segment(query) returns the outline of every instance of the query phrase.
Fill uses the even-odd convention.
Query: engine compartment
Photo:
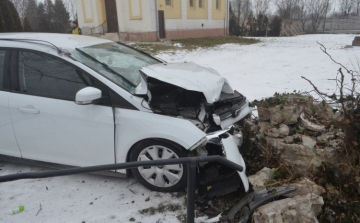
[[[150,93],[148,96],[148,102],[150,107],[154,113],[172,116],[189,120],[199,128],[206,133],[216,131],[222,128],[214,122],[213,114],[226,118],[235,114],[233,110],[238,107],[237,105],[246,102],[246,98],[236,91],[232,94],[221,93],[220,99],[213,104],[207,103],[204,94],[200,92],[187,90],[177,86],[149,77],[147,78],[148,88]]]

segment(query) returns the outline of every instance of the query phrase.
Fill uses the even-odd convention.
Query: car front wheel
[[[174,165],[154,166],[142,166],[132,170],[133,174],[138,181],[148,188],[155,191],[164,192],[175,192],[180,190],[185,187],[187,174],[186,170],[186,166],[181,164],[172,164]],[[129,161],[145,161],[156,160],[173,159],[177,158],[186,157],[187,153],[180,147],[168,142],[159,140],[148,140],[138,144],[133,148],[131,152]]]

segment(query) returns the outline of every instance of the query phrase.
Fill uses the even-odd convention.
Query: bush
[[[282,18],[278,16],[275,16],[272,21],[271,20],[270,27],[271,31],[269,32],[269,36],[280,36],[281,29],[282,25]]]

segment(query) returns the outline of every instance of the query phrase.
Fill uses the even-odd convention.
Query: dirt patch
[[[182,210],[182,206],[178,204],[161,204],[157,207],[152,207],[138,211],[142,214],[145,215],[153,215],[157,213],[172,212],[177,212]]]

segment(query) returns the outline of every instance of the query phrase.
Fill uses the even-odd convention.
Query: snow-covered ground
[[[321,51],[319,46],[316,41],[324,45],[328,51],[337,61],[342,63],[349,68],[352,68],[351,60],[355,62],[355,56],[360,57],[360,47],[347,48],[346,46],[351,45],[355,35],[304,35],[293,37],[256,38],[262,41],[254,45],[241,45],[227,44],[211,49],[192,51],[194,52],[180,52],[173,55],[165,53],[157,55],[168,62],[181,62],[185,61],[198,63],[203,66],[211,67],[218,71],[221,75],[227,78],[233,87],[246,96],[250,100],[271,96],[276,92],[293,92],[294,90],[307,91],[312,90],[311,86],[304,80],[300,76],[304,76],[328,90],[333,89],[334,85],[332,81],[327,80],[335,78],[339,66],[335,64]]]
[[[122,179],[86,174],[34,180],[23,180],[5,183],[0,183],[0,222],[87,222],[130,222],[129,218],[134,218],[136,222],[180,222],[176,217],[181,212],[185,213],[184,209],[178,212],[169,212],[148,216],[140,214],[139,210],[151,207],[156,207],[160,204],[184,204],[184,197],[177,198],[174,194],[164,194],[149,191],[133,179]],[[307,77],[327,91],[333,90],[333,83],[327,80],[335,77],[339,66],[333,63],[325,54],[320,51],[317,41],[325,45],[334,58],[345,65],[351,67],[351,60],[360,55],[360,48],[347,48],[346,45],[351,45],[354,35],[307,35],[288,38],[258,38],[262,41],[258,44],[243,46],[229,44],[210,49],[187,52],[179,51],[172,55],[164,53],[158,56],[170,62],[192,61],[204,66],[212,67],[229,80],[233,87],[245,95],[251,100],[272,95],[276,92],[290,92],[294,90],[309,91],[312,87],[300,77]],[[46,170],[37,167],[0,163],[0,175],[12,174],[14,173]],[[25,211],[15,215],[9,215],[11,209],[19,205],[25,205]],[[41,203],[42,209],[37,216]]]

